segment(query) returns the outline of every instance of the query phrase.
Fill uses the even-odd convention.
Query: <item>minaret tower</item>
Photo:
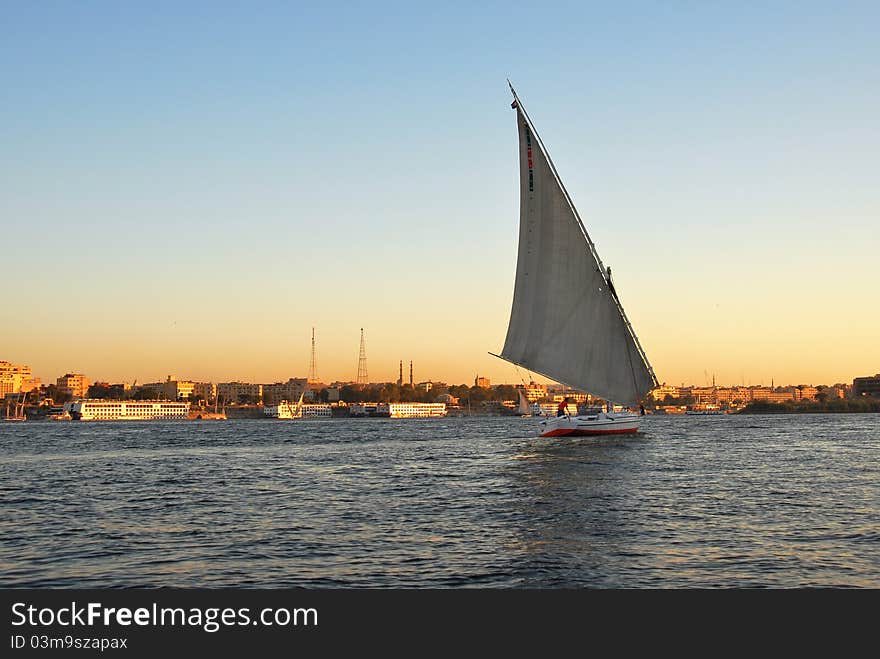
[[[312,328],[311,351],[310,366],[309,368],[308,383],[315,383],[319,382],[317,371],[316,361],[315,332],[314,327]]]

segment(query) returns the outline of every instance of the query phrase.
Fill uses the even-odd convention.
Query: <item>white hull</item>
[[[595,415],[583,416],[570,416],[554,417],[541,422],[540,437],[605,435],[614,434],[629,434],[638,432],[641,416],[628,413],[600,413]]]
[[[147,401],[81,400],[65,404],[65,410],[73,420],[92,421],[138,421],[186,419],[190,408],[190,402],[162,401]]]
[[[301,404],[288,403],[284,401],[275,406],[264,406],[263,412],[266,417],[282,420],[299,420],[305,418],[319,418],[324,417],[329,419],[332,415],[332,410],[329,404]]]

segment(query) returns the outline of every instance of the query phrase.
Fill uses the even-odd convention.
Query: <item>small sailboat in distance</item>
[[[522,388],[517,389],[519,396],[519,403],[517,413],[520,417],[528,417],[532,416],[532,411],[527,398]]]
[[[304,384],[297,402],[295,406],[286,400],[279,403],[278,410],[278,419],[301,419],[303,416],[303,405],[304,395],[308,387]]]
[[[612,412],[612,403],[628,407],[635,407],[650,390],[658,386],[657,379],[626,315],[611,280],[611,270],[604,266],[584,225],[522,103],[511,85],[519,135],[520,182],[520,216],[518,258],[512,308],[504,347],[498,357],[576,389],[588,392],[608,402],[607,410],[580,416],[563,415],[543,421],[540,436],[593,435],[638,432],[640,416],[629,412]]]
[[[13,401],[7,400],[7,408],[4,420],[9,421],[22,422],[28,420],[25,411],[26,393],[22,392],[17,400]],[[14,401],[14,412],[10,412],[10,406]]]

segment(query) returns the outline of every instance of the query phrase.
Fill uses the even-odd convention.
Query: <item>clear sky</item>
[[[200,380],[274,381],[307,374],[311,326],[318,334],[318,373],[325,381],[356,378],[360,327],[365,328],[370,379],[395,380],[398,360],[414,360],[416,380],[472,381],[476,373],[507,383],[520,380],[515,368],[487,354],[503,344],[513,290],[518,225],[517,138],[505,77],[515,84],[605,262],[613,268],[620,297],[661,382],[703,384],[715,374],[718,384],[833,383],[880,371],[878,276],[880,201],[880,6],[877,2],[495,3],[95,2],[0,3],[0,213],[4,302],[0,307],[0,359],[27,364],[46,382],[69,370],[102,380],[152,381],[170,374]]]

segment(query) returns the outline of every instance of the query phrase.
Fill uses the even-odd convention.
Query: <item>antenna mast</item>
[[[309,367],[308,383],[317,383],[319,380],[317,373],[316,360],[315,333],[314,326],[312,329],[311,350],[310,369]]]
[[[368,382],[367,367],[367,361],[365,348],[364,331],[361,327],[360,347],[357,378],[355,382],[359,385],[366,385]]]

